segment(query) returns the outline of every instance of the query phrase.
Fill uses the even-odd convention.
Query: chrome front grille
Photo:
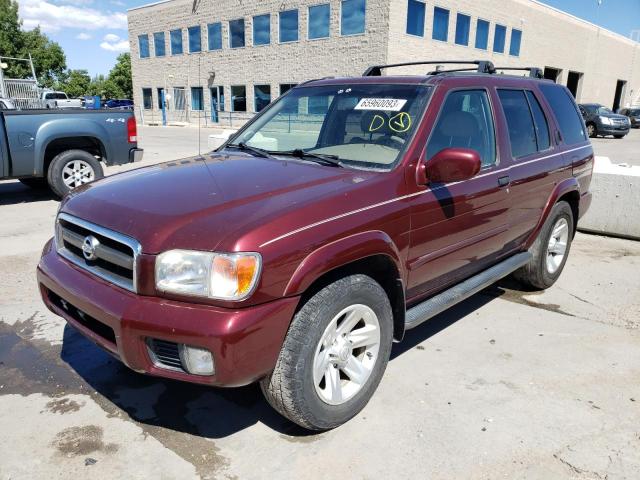
[[[136,292],[136,277],[137,257],[141,250],[140,244],[134,239],[113,231],[67,214],[62,213],[58,215],[56,226],[56,244],[58,253],[76,265],[103,279],[130,291]]]

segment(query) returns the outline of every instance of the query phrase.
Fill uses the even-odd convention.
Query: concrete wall
[[[390,13],[390,36],[388,57],[393,63],[418,59],[461,59],[488,58],[498,66],[523,66],[554,67],[562,70],[558,82],[566,85],[569,71],[583,72],[582,84],[577,96],[579,102],[598,102],[612,108],[617,80],[627,80],[626,96],[620,105],[629,104],[640,94],[640,44],[540,3],[529,0],[484,0],[480,2],[473,0],[439,1],[427,0],[424,38],[406,34],[407,1],[395,0]],[[449,9],[449,38],[446,43],[432,39],[433,11],[434,5]],[[457,12],[471,16],[471,26],[469,46],[462,46],[454,44]],[[490,22],[488,50],[475,49],[476,21],[479,17]],[[496,22],[507,27],[505,53],[493,53],[492,48]],[[522,30],[521,56],[515,57],[508,54],[512,28]],[[426,72],[425,68],[404,71],[413,73]]]

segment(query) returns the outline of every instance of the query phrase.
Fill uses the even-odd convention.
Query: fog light
[[[188,373],[199,375],[213,375],[215,372],[213,357],[211,353],[207,350],[202,348],[189,346],[182,344],[179,347],[180,358],[184,367]]]

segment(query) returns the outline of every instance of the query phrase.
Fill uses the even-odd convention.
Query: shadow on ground
[[[301,437],[313,434],[293,424],[276,413],[265,401],[257,384],[232,389],[214,388],[142,375],[132,371],[67,325],[64,334],[61,358],[97,392],[136,421],[140,423],[213,439],[226,437],[257,423],[263,423],[272,429],[288,436]],[[491,292],[477,294],[407,333],[403,341],[394,345],[391,361],[427,339],[437,334],[492,300],[501,294],[499,289]]]
[[[0,205],[10,205],[26,203],[30,203],[43,201],[58,200],[48,188],[31,188],[24,185],[17,180],[15,181],[0,183]]]

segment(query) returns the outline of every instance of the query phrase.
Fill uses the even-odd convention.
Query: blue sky
[[[106,74],[112,67],[118,54],[128,50],[126,9],[148,3],[152,0],[18,0],[25,28],[32,28],[39,24],[49,37],[61,44],[67,56],[68,67],[75,69],[87,69],[91,75],[102,73]],[[640,29],[640,0],[603,0],[599,7],[597,0],[542,0],[548,4],[628,37],[632,29]],[[201,0],[206,2],[215,0]]]

